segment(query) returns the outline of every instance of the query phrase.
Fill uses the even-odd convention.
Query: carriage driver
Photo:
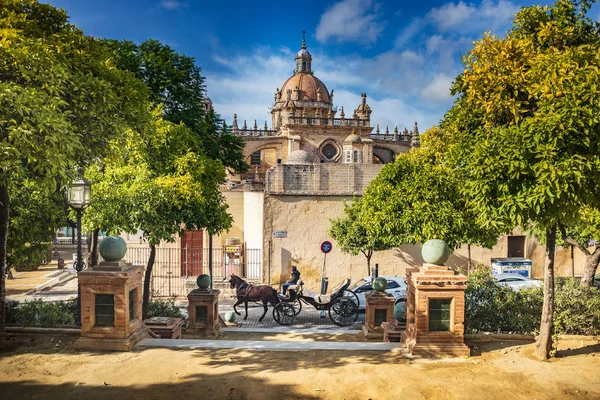
[[[292,266],[291,278],[285,283],[282,286],[282,291],[283,295],[285,295],[288,287],[292,285],[293,285],[297,284],[300,278],[300,272],[298,271],[296,266]]]

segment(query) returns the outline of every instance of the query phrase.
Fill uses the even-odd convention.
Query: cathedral
[[[330,90],[314,73],[312,66],[313,60],[304,40],[295,58],[294,74],[275,90],[271,114],[271,127],[259,127],[255,119],[252,127],[234,115],[232,133],[243,138],[245,142],[244,156],[251,168],[248,173],[230,177],[223,190],[234,220],[232,229],[225,235],[215,238],[214,247],[227,247],[226,237],[235,237],[248,249],[261,249],[261,268],[249,268],[244,274],[249,277],[276,284],[286,279],[291,266],[295,265],[302,271],[305,281],[317,283],[323,260],[319,248],[321,242],[332,239],[327,234],[331,219],[343,216],[344,203],[360,196],[371,180],[375,178],[384,164],[393,161],[397,155],[419,145],[419,133],[416,121],[412,131],[375,127],[371,126],[371,112],[366,93],[362,93],[362,100],[351,113],[334,105],[334,90]],[[363,257],[344,255],[333,243],[334,248],[327,261],[326,274],[333,282],[348,277],[356,279],[366,275],[366,262]],[[390,273],[395,272],[397,263],[391,251],[376,253],[373,260]]]
[[[354,256],[342,253],[328,233],[332,219],[343,217],[345,204],[359,198],[386,163],[392,162],[400,154],[420,145],[419,132],[416,121],[412,131],[375,127],[371,123],[371,111],[366,93],[361,94],[361,102],[350,113],[334,105],[334,93],[312,71],[312,57],[304,41],[295,57],[294,74],[275,90],[271,112],[271,129],[266,124],[260,128],[255,120],[251,126],[234,115],[231,133],[244,139],[244,156],[251,169],[247,173],[229,176],[221,188],[234,222],[229,231],[211,238],[203,231],[187,231],[172,243],[162,243],[153,275],[153,290],[168,296],[185,296],[184,284],[190,279],[208,271],[211,258],[214,278],[218,282],[232,272],[254,282],[262,282],[276,287],[287,280],[292,266],[297,266],[308,289],[318,290],[324,258],[319,244],[329,240],[334,246],[326,259],[325,274],[332,286],[347,278],[356,281],[368,274],[366,259],[361,255]],[[497,260],[508,258],[527,258],[530,277],[543,277],[545,247],[534,238],[516,227],[511,235],[502,235],[493,249],[465,246],[455,250],[447,264],[466,268],[468,259],[491,266]],[[374,252],[370,265],[378,265],[380,275],[405,275],[406,268],[422,264],[419,245],[405,245],[391,250]],[[560,247],[556,253],[556,276],[580,275],[584,262],[584,253]],[[140,234],[123,236],[130,245],[127,262],[143,263],[147,258]]]

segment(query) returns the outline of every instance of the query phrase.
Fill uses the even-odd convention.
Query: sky
[[[272,125],[269,111],[275,92],[293,72],[295,55],[301,46],[302,30],[306,31],[306,44],[313,57],[312,66],[315,76],[322,80],[329,91],[334,90],[334,103],[339,108],[343,105],[347,116],[360,104],[362,91],[368,94],[367,101],[373,111],[371,117],[372,125],[380,124],[382,131],[386,126],[411,129],[416,120],[421,132],[439,122],[453,102],[449,89],[453,80],[462,70],[461,57],[486,30],[501,36],[510,27],[513,15],[523,6],[549,3],[541,0],[486,0],[473,2],[344,0],[340,1],[308,0],[297,1],[197,0],[49,0],[48,2],[67,11],[72,22],[89,35],[117,39],[127,39],[139,43],[151,38],[159,40],[179,53],[194,57],[206,78],[207,91],[216,111],[230,124],[236,112],[240,122],[247,120],[250,126],[257,120],[259,126]],[[600,21],[600,7],[595,5],[589,16]]]

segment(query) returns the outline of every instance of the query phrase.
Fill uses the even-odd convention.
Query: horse
[[[237,305],[244,303],[246,315],[245,315],[244,320],[246,320],[248,316],[248,301],[262,301],[264,309],[263,315],[258,319],[261,323],[268,310],[267,305],[270,301],[272,305],[279,303],[279,298],[276,290],[267,285],[263,285],[255,286],[245,281],[241,278],[231,273],[229,281],[231,289],[236,289],[237,302],[233,306],[234,310],[237,315],[241,315],[236,309]]]

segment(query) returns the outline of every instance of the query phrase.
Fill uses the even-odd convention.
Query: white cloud
[[[519,6],[511,1],[507,0],[484,0],[477,6],[471,3],[467,4],[461,0],[457,3],[448,3],[437,8],[433,8],[426,14],[426,20],[437,30],[443,32],[450,32],[462,34],[469,33],[475,33],[480,34],[487,29],[498,34],[509,28],[513,16],[519,10]]]
[[[171,10],[174,10],[188,7],[189,6],[189,2],[184,0],[163,0],[159,3],[159,7]]]
[[[317,41],[324,42],[331,38],[335,39],[341,42],[354,41],[368,44],[375,43],[377,39],[384,27],[384,23],[378,20],[377,5],[374,5],[372,0],[344,0],[327,9],[321,16],[316,32]]]
[[[475,6],[466,4],[461,1],[456,4],[452,3],[448,3],[438,8],[431,9],[427,16],[431,21],[431,24],[437,27],[441,30],[449,30],[463,24],[471,18],[477,11]]]
[[[368,96],[367,101],[373,111],[372,118],[372,125],[380,123],[382,131],[388,124],[391,131],[395,125],[401,130],[406,126],[410,131],[416,119],[424,129],[437,123],[447,108],[448,104],[421,100],[421,89],[430,82],[431,76],[422,68],[426,64],[424,55],[411,51],[394,52],[388,51],[371,58],[356,56],[332,57],[322,54],[313,54],[313,66],[316,76],[324,82],[330,92],[334,88],[334,103],[340,110],[343,105],[347,115],[351,115],[353,110],[361,103],[360,92],[367,92]],[[275,91],[292,74],[294,54],[288,49],[258,48],[232,57],[230,53],[225,57],[215,56],[214,59],[225,68],[217,72],[206,71],[208,93],[212,100],[216,111],[220,113],[228,123],[232,123],[233,113],[237,114],[239,127],[245,119],[250,127],[256,119],[259,126],[263,127],[265,119],[271,127],[271,118],[268,108],[273,104]]]
[[[422,89],[420,95],[421,99],[429,101],[442,102],[447,102],[452,100],[452,96],[450,94],[450,88],[453,80],[450,76],[443,74],[439,74],[434,76],[430,83]]]

